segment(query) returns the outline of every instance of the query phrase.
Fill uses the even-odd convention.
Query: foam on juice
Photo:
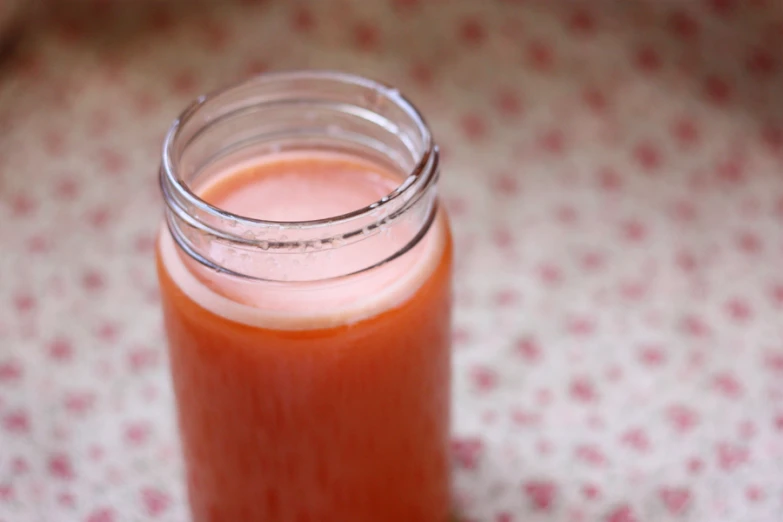
[[[163,265],[181,291],[202,307],[229,320],[254,326],[289,330],[324,328],[357,322],[398,306],[411,297],[436,268],[442,256],[445,243],[445,223],[441,215],[418,245],[400,257],[373,269],[356,275],[324,281],[285,283],[244,280],[218,273],[197,263],[179,251],[168,229],[164,225],[159,237],[159,250]],[[194,189],[200,197],[215,206],[237,215],[272,221],[304,221],[334,217],[365,207],[391,193],[402,181],[400,176],[375,163],[351,156],[335,153],[310,152],[306,153],[281,153],[223,170],[203,185]],[[337,247],[330,254],[328,260],[309,266],[296,255],[289,256],[292,270],[307,270],[311,279],[317,279],[320,272],[326,273],[345,262],[344,255]],[[369,265],[374,258],[372,241],[366,241],[366,247],[351,249],[350,256],[365,256]],[[394,236],[383,239],[394,242]]]

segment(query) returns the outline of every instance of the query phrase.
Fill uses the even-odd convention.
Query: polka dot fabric
[[[181,109],[198,94],[262,71],[309,67],[342,69],[396,84],[424,111],[443,148],[442,196],[452,215],[457,248],[453,454],[457,505],[466,522],[647,522],[694,521],[780,522],[783,518],[783,65],[783,7],[769,0],[666,2],[578,2],[401,0],[237,1],[194,4],[172,1],[61,1],[47,4],[0,67],[0,521],[187,521],[153,261],[152,243],[162,210],[156,179],[162,135]]]

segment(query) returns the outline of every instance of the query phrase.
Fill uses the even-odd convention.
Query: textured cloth
[[[612,2],[456,1],[229,1],[204,3],[129,1],[56,2],[35,21],[0,68],[0,522],[75,522],[187,521],[182,476],[153,263],[153,238],[163,210],[156,179],[162,135],[181,109],[198,94],[267,69],[338,68],[399,86],[425,114],[445,152],[440,190],[452,216],[457,248],[453,447],[457,504],[465,519],[486,522],[780,522],[783,518],[783,176],[783,9],[773,1]]]

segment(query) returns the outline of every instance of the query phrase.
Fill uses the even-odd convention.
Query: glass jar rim
[[[378,81],[354,74],[331,70],[304,69],[298,70],[268,72],[229,85],[198,97],[182,112],[170,127],[164,139],[161,172],[161,183],[164,194],[173,189],[183,202],[204,213],[254,228],[272,228],[279,231],[290,229],[305,230],[341,224],[381,211],[387,206],[391,206],[407,195],[413,204],[436,180],[438,172],[438,151],[428,126],[420,112],[398,89]],[[197,195],[180,176],[176,167],[175,151],[184,128],[207,103],[246,87],[267,85],[298,80],[324,81],[368,89],[383,96],[406,114],[415,125],[424,148],[412,168],[393,191],[379,200],[366,206],[343,214],[311,220],[293,221],[279,221],[259,219],[235,214],[209,203]]]

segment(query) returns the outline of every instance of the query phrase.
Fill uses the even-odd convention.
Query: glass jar
[[[166,209],[157,245],[157,264],[193,521],[435,522],[447,520],[449,505],[450,336],[452,247],[448,221],[437,199],[438,150],[421,115],[396,89],[359,77],[334,72],[306,71],[268,74],[196,100],[173,125],[165,140],[160,178]]]

